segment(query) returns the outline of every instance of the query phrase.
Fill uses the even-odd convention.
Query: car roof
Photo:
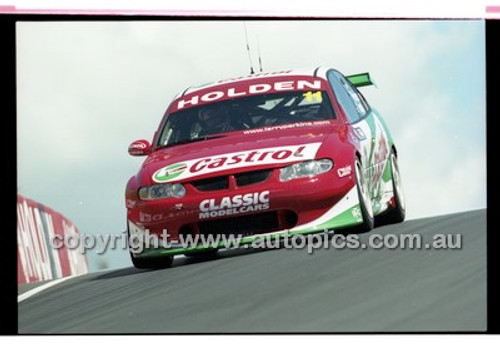
[[[211,88],[217,86],[229,85],[243,81],[255,80],[260,79],[283,76],[302,76],[326,78],[326,72],[330,69],[323,67],[318,67],[314,68],[308,68],[290,69],[271,72],[260,72],[252,74],[236,77],[224,79],[209,83],[198,86],[191,86],[175,96],[174,99],[175,100],[185,95],[198,91]]]

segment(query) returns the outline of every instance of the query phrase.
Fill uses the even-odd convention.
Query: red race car
[[[130,249],[133,265],[139,268],[169,267],[175,254],[211,254],[224,244],[223,240],[209,247],[193,238],[221,237],[229,234],[238,235],[245,244],[266,237],[281,237],[285,235],[301,235],[328,230],[365,232],[373,229],[375,217],[380,216],[386,222],[402,222],[405,216],[405,203],[397,159],[397,150],[385,123],[378,112],[368,104],[358,87],[373,84],[368,73],[346,76],[334,69],[320,67],[312,70],[294,70],[255,74],[188,89],[176,96],[168,108],[151,143],[145,140],[134,141],[129,148],[129,155],[147,157],[138,173],[129,179],[126,190],[129,241],[143,242],[142,249]],[[163,237],[156,246],[144,245],[152,237]]]

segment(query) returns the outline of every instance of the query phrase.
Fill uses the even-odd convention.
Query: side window
[[[367,112],[367,106],[362,98],[358,94],[354,89],[340,73],[334,71],[328,72],[328,79],[338,101],[342,106],[347,115],[348,119],[350,123],[354,123],[360,119],[364,117]]]
[[[369,111],[371,109],[368,103],[365,98],[357,88],[354,88],[364,107],[366,111]]]
[[[360,118],[364,117],[367,112],[367,109],[366,109],[364,104],[358,94],[358,93],[344,77],[339,77],[342,83],[345,87],[350,96],[354,102],[356,107],[356,109]]]

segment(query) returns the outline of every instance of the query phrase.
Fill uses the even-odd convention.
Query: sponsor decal
[[[131,144],[128,149],[128,152],[133,155],[142,155],[145,149],[146,150],[149,146],[149,142],[145,140],[138,140],[140,141],[136,141]]]
[[[242,76],[240,77],[227,79],[223,80],[220,80],[216,83],[225,83],[229,82],[242,80],[247,79],[254,79],[258,77],[265,77],[269,76],[287,74],[293,71],[289,70],[284,70],[286,71],[268,72],[263,72],[250,75]]]
[[[156,172],[153,176],[153,180],[157,182],[163,183],[164,182],[168,182],[180,176],[186,169],[187,168],[185,163],[179,163],[169,166],[165,167]]]
[[[150,214],[142,212],[139,212],[139,221],[143,223],[148,223],[161,221],[164,219],[164,215],[162,213]]]
[[[374,154],[373,159],[374,167],[374,171],[372,183],[373,187],[380,182],[382,176],[385,163],[384,161],[388,157],[389,153],[388,142],[385,136],[385,132],[380,132],[378,142],[375,146]]]
[[[296,161],[304,161],[314,159],[321,143],[311,143],[305,144],[258,149],[244,151],[217,155],[209,157],[195,159],[167,166],[156,171],[152,177],[154,182],[161,183],[184,180],[196,176],[204,175],[230,169],[234,169],[246,167],[285,163]]]
[[[174,205],[174,208],[177,210],[181,210],[183,209],[183,205],[182,203],[178,203]]]
[[[319,79],[303,79],[278,81],[271,83],[257,83],[239,87],[227,87],[221,86],[219,90],[215,90],[203,93],[196,94],[194,93],[188,96],[178,99],[174,107],[175,110],[179,110],[207,103],[212,103],[221,100],[259,94],[268,93],[287,91],[314,90],[323,90],[323,80]]]
[[[337,170],[338,176],[342,178],[343,177],[350,175],[352,172],[352,166],[350,165],[347,166],[342,168],[340,168]]]
[[[366,138],[366,136],[361,128],[357,127],[358,128],[354,128],[354,131],[359,140],[365,140]]]
[[[208,88],[215,87],[222,84],[226,84],[231,82],[235,82],[249,80],[255,80],[255,78],[266,77],[273,77],[279,75],[288,74],[292,72],[290,69],[285,71],[269,72],[263,72],[234,78],[224,79],[211,83],[207,83],[193,87],[189,88],[189,93],[191,93],[204,88]]]
[[[133,143],[130,147],[132,149],[143,149],[147,148],[147,144],[146,144],[142,142],[135,142],[137,143]]]
[[[269,190],[266,191],[249,193],[223,197],[221,200],[213,199],[206,199],[201,202],[199,206],[200,213],[199,214],[199,219],[206,219],[248,213],[270,209]]]
[[[309,127],[316,126],[329,125],[331,121],[327,120],[321,120],[323,121],[305,122],[299,122],[280,125],[272,126],[268,126],[263,128],[259,128],[246,130],[243,131],[244,134],[254,134],[266,132],[270,132],[278,130],[284,130],[296,128]]]
[[[351,210],[351,212],[352,216],[357,219],[361,218],[361,211],[359,207],[357,206],[355,207]]]

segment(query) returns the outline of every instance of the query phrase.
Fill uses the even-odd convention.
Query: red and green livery
[[[129,154],[148,156],[137,173],[129,179],[126,189],[127,214],[129,234],[161,234],[166,231],[172,244],[169,248],[148,249],[140,253],[130,253],[135,267],[150,268],[170,265],[175,254],[190,254],[208,249],[204,246],[184,247],[174,245],[186,236],[241,234],[247,243],[265,236],[301,235],[328,230],[340,230],[352,232],[366,232],[373,228],[375,219],[390,223],[402,222],[405,216],[405,202],[399,169],[397,148],[382,117],[366,100],[357,87],[373,85],[368,73],[346,76],[334,69],[320,67],[308,70],[290,70],[272,73],[262,73],[219,81],[196,88],[189,88],[175,97],[167,109],[151,142],[140,140],[130,144]]]

